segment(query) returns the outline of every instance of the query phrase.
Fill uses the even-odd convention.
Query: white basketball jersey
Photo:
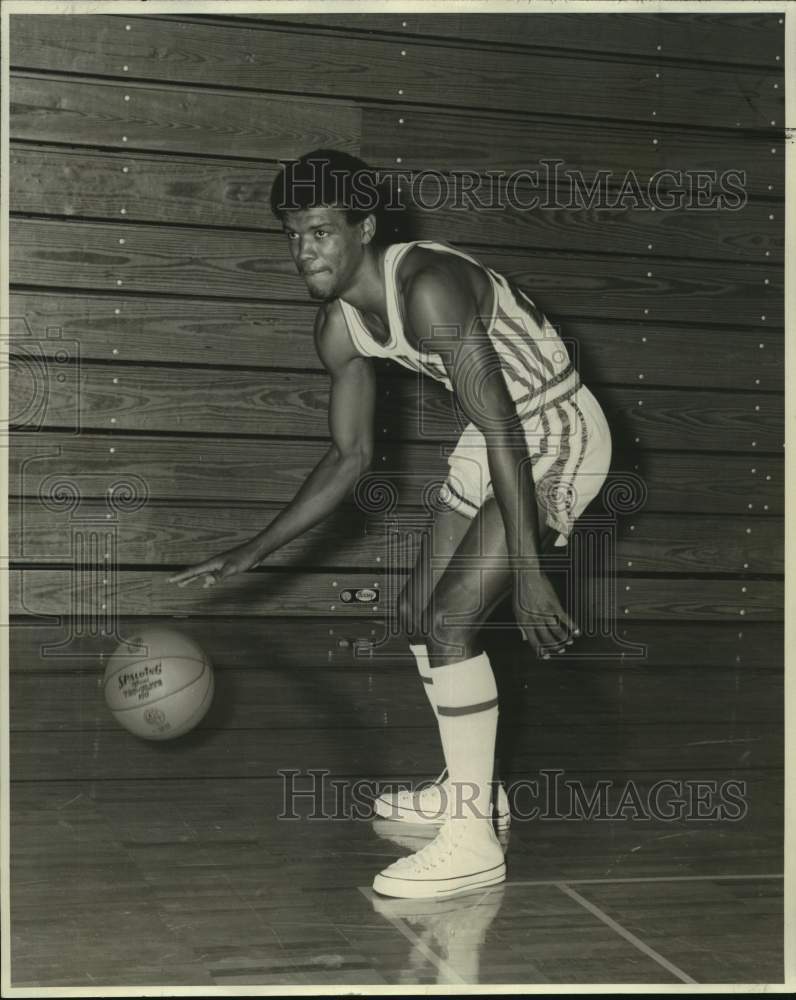
[[[406,339],[397,296],[396,270],[403,255],[414,246],[461,257],[481,268],[490,278],[493,291],[492,315],[481,318],[500,361],[505,381],[520,419],[537,418],[552,405],[572,396],[580,387],[579,375],[572,366],[565,347],[555,329],[529,297],[505,276],[487,267],[469,255],[445,243],[426,241],[414,241],[388,246],[384,261],[390,338],[385,344],[378,343],[368,331],[359,310],[343,300],[339,299],[354,345],[362,355],[388,358],[414,371],[427,375],[454,390],[440,356],[433,351],[433,337],[421,345],[422,351],[416,350]]]

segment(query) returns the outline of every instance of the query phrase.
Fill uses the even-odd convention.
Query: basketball
[[[143,629],[117,647],[107,664],[104,676],[104,694],[106,703],[117,721],[134,735],[147,740],[167,740],[183,735],[195,727],[205,715],[212,701],[214,690],[214,679],[211,662],[199,645],[178,630],[163,626],[151,626]]]

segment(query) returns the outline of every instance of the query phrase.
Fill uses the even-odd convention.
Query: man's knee
[[[430,610],[428,635],[426,641],[429,648],[441,653],[446,650],[465,649],[469,647],[479,627],[469,620],[461,621],[457,612],[445,603],[439,603]]]

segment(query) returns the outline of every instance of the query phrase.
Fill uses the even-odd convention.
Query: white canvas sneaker
[[[377,815],[387,819],[418,824],[442,824],[446,817],[450,800],[450,787],[447,777],[447,770],[444,770],[434,782],[415,790],[400,790],[396,792],[385,792],[374,800],[374,808]],[[500,832],[509,828],[511,818],[507,796],[502,783],[497,784],[497,800],[493,808],[493,817],[496,829]]]
[[[431,842],[437,834],[439,827],[431,824],[416,824],[406,821],[395,821],[376,816],[372,819],[371,828],[376,836],[391,843],[401,849],[408,852],[417,852]],[[511,834],[510,828],[495,832],[505,855],[509,845]]]
[[[475,889],[488,887],[505,881],[506,869],[503,851],[490,825],[476,820],[446,820],[433,841],[419,851],[398,860],[377,875],[373,883],[374,891],[383,895],[402,898],[446,898]]]

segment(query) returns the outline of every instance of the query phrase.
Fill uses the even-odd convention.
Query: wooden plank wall
[[[311,345],[312,311],[266,204],[278,162],[320,145],[349,150],[385,170],[511,172],[555,160],[589,184],[605,170],[615,191],[629,170],[643,182],[658,170],[743,171],[748,199],[737,211],[536,209],[414,211],[418,236],[452,240],[521,282],[560,328],[576,364],[613,422],[613,473],[596,510],[595,532],[618,512],[613,598],[598,610],[576,664],[593,666],[606,706],[632,705],[641,723],[659,726],[659,693],[687,682],[703,713],[685,712],[637,754],[640,769],[686,761],[688,737],[721,725],[705,708],[718,680],[748,694],[749,718],[778,721],[783,630],[783,479],[784,27],[778,14],[339,14],[288,16],[11,15],[12,445],[11,551],[14,778],[262,776],[290,763],[409,776],[432,768],[433,724],[387,612],[413,555],[413,535],[391,563],[395,517],[419,515],[422,486],[445,473],[444,446],[455,442],[459,416],[439,386],[423,385],[424,423],[418,426],[418,386],[394,365],[382,364],[375,485],[258,570],[210,591],[167,585],[171,572],[255,534],[292,496],[327,447],[327,381]],[[102,659],[139,620],[174,619],[207,646],[223,682],[201,732],[157,753],[116,728],[100,701]],[[604,739],[605,711],[587,699],[577,740],[560,751],[597,768],[617,763]],[[347,606],[338,597],[344,587],[377,584],[382,600],[373,608]],[[330,726],[360,729],[353,758],[336,740],[306,734]],[[563,713],[583,677],[563,671],[557,696]],[[544,766],[535,737],[521,744],[517,766]],[[771,767],[778,754],[768,743],[743,766]],[[522,189],[543,198],[561,190],[561,180]],[[507,631],[500,640],[505,656],[520,656]],[[277,727],[279,743],[263,744],[262,729]]]

